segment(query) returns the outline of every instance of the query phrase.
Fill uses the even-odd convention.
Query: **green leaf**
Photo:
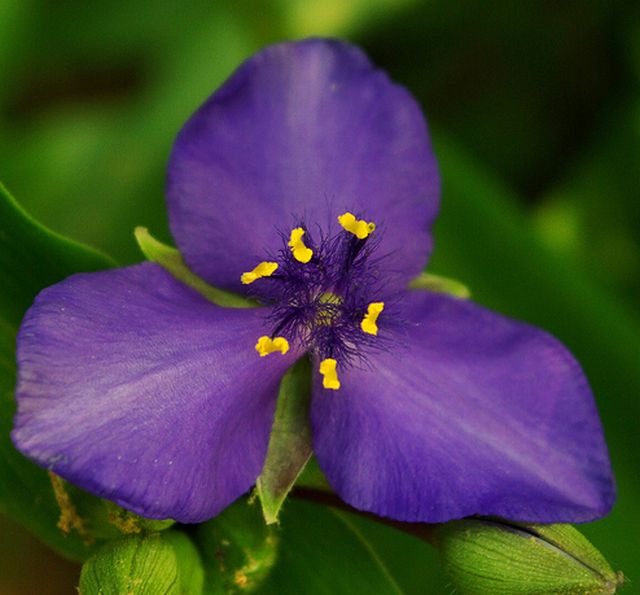
[[[616,575],[601,554],[575,529],[569,525],[541,525],[513,524],[497,520],[470,519],[442,524],[436,531],[436,537],[446,570],[462,593],[472,595],[530,595],[546,593],[560,593],[568,595],[598,595],[613,594],[622,582],[622,575]]]
[[[104,546],[83,565],[79,587],[79,595],[178,595],[182,594],[178,558],[170,542],[159,534],[139,536],[129,536],[109,543]]]
[[[266,459],[261,474],[256,481],[256,490],[261,503],[264,517],[267,524],[277,523],[280,509],[290,491],[312,454],[312,444],[309,411],[311,388],[311,370],[308,358],[302,358],[286,373],[281,382],[277,406]]]
[[[442,570],[442,565],[435,547],[429,542],[421,530],[415,531],[412,524],[412,531],[408,532],[404,526],[401,531],[393,522],[387,524],[377,519],[360,515],[350,515],[349,520],[366,540],[405,593],[414,595],[450,593],[450,580]]]
[[[356,525],[350,515],[332,510],[324,506],[289,498],[281,515],[281,522],[277,527],[265,525],[258,507],[249,505],[243,500],[234,504],[217,517],[198,527],[198,544],[205,563],[205,593],[211,595],[254,592],[266,595],[280,595],[286,593],[303,593],[307,595],[351,595],[355,593],[375,593],[379,595],[397,595],[402,591]]]
[[[356,594],[397,595],[403,592],[369,543],[363,536],[349,514],[335,511],[321,505],[289,499],[281,517],[281,534],[279,558],[266,583],[258,592],[265,595],[280,595],[286,593],[303,593],[307,595],[351,595]]]
[[[47,229],[34,220],[22,209],[4,186],[0,183],[0,267],[3,281],[0,292],[0,310],[3,322],[15,326],[40,290],[63,279],[77,271],[94,271],[114,266],[114,262],[104,254],[61,236]]]
[[[106,256],[51,232],[37,223],[22,210],[4,187],[0,184],[0,275],[2,279],[0,286],[0,510],[31,530],[52,547],[65,555],[79,559],[85,558],[90,550],[76,532],[66,537],[57,526],[60,512],[47,472],[35,466],[16,451],[11,442],[10,433],[15,407],[13,396],[15,377],[15,338],[22,316],[40,290],[78,271],[92,271],[107,268],[114,263]]]
[[[215,518],[208,522],[199,526],[197,530],[198,543],[205,562],[205,592],[209,595],[218,595],[251,592],[255,590],[265,581],[277,559],[279,538],[277,532],[271,527],[266,526],[257,506],[248,505],[246,500],[240,500],[228,508]]]
[[[431,273],[423,272],[410,281],[409,286],[410,289],[421,289],[439,293],[445,293],[463,299],[467,299],[472,296],[470,290],[462,283],[456,280],[437,275]]]
[[[232,292],[217,288],[208,284],[190,270],[187,266],[178,250],[164,244],[153,238],[146,228],[138,226],[135,230],[135,236],[141,250],[148,260],[158,263],[177,279],[197,291],[210,301],[220,306],[232,308],[247,308],[256,307],[258,304]]]

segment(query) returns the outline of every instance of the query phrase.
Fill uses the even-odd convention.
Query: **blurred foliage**
[[[55,230],[106,251],[123,264],[141,260],[133,235],[134,226],[143,225],[165,242],[170,242],[163,199],[164,169],[173,138],[186,118],[245,57],[269,42],[315,34],[343,36],[361,45],[393,78],[408,86],[424,107],[433,130],[444,183],[442,214],[437,226],[433,272],[463,280],[479,302],[548,329],[569,345],[583,364],[596,393],[617,475],[620,499],[611,517],[583,529],[610,561],[637,582],[640,571],[638,534],[630,528],[640,526],[640,465],[637,438],[640,338],[640,3],[634,1],[569,0],[559,3],[537,1],[351,0],[298,0],[168,3],[157,0],[132,2],[60,3],[44,0],[0,0],[0,176],[32,215]],[[447,582],[437,565],[435,552],[418,540],[362,519],[349,520],[405,593],[445,592]],[[286,532],[288,505],[284,505],[283,524]],[[0,559],[0,576],[9,561]]]

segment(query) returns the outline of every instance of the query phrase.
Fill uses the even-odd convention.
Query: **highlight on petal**
[[[393,281],[399,289],[424,268],[432,247],[431,227],[439,206],[439,177],[424,118],[416,101],[403,87],[395,84],[357,48],[336,40],[311,39],[271,46],[251,57],[196,111],[177,136],[169,163],[167,194],[171,229],[179,249],[192,270],[215,286],[242,291],[240,273],[250,270],[257,258],[279,249],[279,237],[273,230],[283,230],[296,219],[335,227],[325,230],[329,235],[339,230],[336,214],[348,212],[361,213],[377,224],[386,265],[398,275]]]
[[[560,343],[542,331],[500,316],[470,302],[443,295],[412,292],[406,297],[402,319],[410,322],[385,351],[369,355],[369,367],[344,369],[339,399],[326,399],[318,376],[312,403],[314,450],[331,485],[344,500],[359,509],[400,520],[418,522],[441,522],[476,514],[501,516],[514,520],[548,523],[589,521],[608,513],[616,494],[601,426],[589,386],[578,364]]]
[[[43,291],[27,314],[18,337],[19,380],[16,395],[18,408],[12,437],[17,447],[31,459],[83,488],[150,518],[172,518],[184,522],[198,522],[215,515],[251,487],[261,470],[266,453],[280,379],[297,355],[264,359],[256,357],[253,345],[263,329],[264,310],[258,309],[223,309],[177,281],[159,266],[149,263],[124,269],[76,275]]]

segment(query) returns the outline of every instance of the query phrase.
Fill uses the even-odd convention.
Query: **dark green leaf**
[[[278,562],[272,571],[267,582],[259,593],[267,595],[280,595],[286,593],[303,593],[307,595],[350,595],[357,594],[398,595],[403,592],[352,519],[347,513],[337,512],[320,505],[289,499],[281,516],[281,536]]]

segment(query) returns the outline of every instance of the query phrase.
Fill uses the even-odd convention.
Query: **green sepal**
[[[442,524],[436,529],[435,538],[442,557],[445,569],[461,593],[471,595],[526,595],[543,594],[586,595],[613,594],[622,581],[622,575],[615,573],[607,562],[588,540],[570,525],[540,525],[513,523],[501,520],[470,519]]]
[[[137,227],[134,232],[135,237],[142,252],[147,259],[160,265],[178,280],[182,282],[198,292],[211,302],[223,307],[236,308],[246,308],[257,307],[257,303],[235,293],[214,287],[208,284],[189,269],[179,251],[154,239],[145,227]]]
[[[258,507],[248,504],[246,500],[240,500],[225,510],[212,520],[199,526],[197,530],[197,542],[205,563],[205,594],[210,595],[219,595],[252,592],[263,584],[277,560],[279,538],[275,529],[266,525]]]
[[[80,595],[121,595],[125,593],[129,595],[181,595],[181,583],[178,557],[170,541],[161,534],[141,535],[128,536],[108,543],[98,550],[83,566],[80,578],[79,591]]]
[[[281,382],[273,427],[271,432],[267,454],[262,471],[256,482],[256,492],[260,501],[264,518],[267,524],[277,523],[279,512],[288,494],[312,455],[312,443],[309,411],[311,388],[311,368],[309,360],[305,357],[300,359],[284,376]]]
[[[471,293],[467,286],[457,280],[425,272],[423,272],[409,282],[409,288],[426,290],[438,293],[445,293],[461,299],[467,299],[471,297]]]

